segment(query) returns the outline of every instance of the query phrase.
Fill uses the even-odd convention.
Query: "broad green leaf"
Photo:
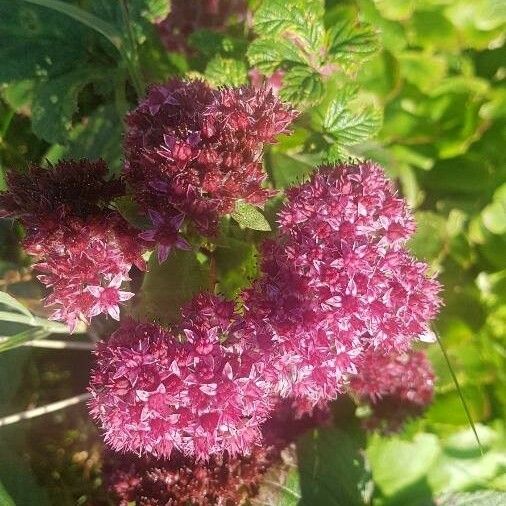
[[[328,48],[329,53],[335,60],[345,62],[351,62],[355,63],[359,59],[370,55],[377,51],[379,47],[378,36],[372,27],[366,24],[359,25],[348,19],[345,19],[331,27],[328,36],[329,37]]]
[[[25,0],[23,1],[41,6],[63,14],[96,31],[108,39],[113,45],[119,49],[122,47],[122,38],[121,34],[114,26],[95,16],[89,12],[77,6],[58,0]]]
[[[31,79],[37,77],[47,77],[59,75],[74,68],[83,62],[86,49],[84,42],[84,30],[74,21],[63,15],[48,9],[29,4],[21,0],[0,0],[0,62],[0,83],[24,79]]]
[[[353,111],[347,105],[346,98],[340,98],[330,102],[324,116],[322,125],[324,129],[334,137],[340,145],[347,146],[353,145],[363,141],[373,136],[380,129],[382,118],[381,111],[370,106],[366,106],[361,110]]]
[[[290,41],[259,38],[250,43],[247,54],[251,65],[266,73],[271,73],[279,67],[286,67],[290,68],[298,65],[307,66],[308,62],[307,57],[294,45]]]
[[[40,82],[34,89],[32,108],[32,129],[36,135],[50,143],[65,143],[73,123],[73,117],[77,110],[79,94],[88,83],[99,76],[98,70],[83,69],[75,71],[56,78]]]
[[[352,427],[346,429],[328,428],[316,429],[303,436],[297,443],[297,454],[303,505],[346,506],[360,506],[368,503],[372,490],[371,476],[363,452],[363,434]]]
[[[322,158],[320,154],[309,154],[293,152],[278,152],[274,151],[270,157],[271,167],[270,171],[272,175],[273,182],[277,188],[284,188],[302,181],[322,162]]]
[[[18,311],[30,319],[33,319],[33,316],[29,310],[12,296],[5,292],[0,291],[0,304],[2,304],[12,308]]]
[[[474,492],[464,492],[448,494],[438,499],[437,505],[441,506],[504,506],[506,503],[506,492],[494,491],[478,491]]]
[[[206,68],[205,73],[206,78],[215,86],[240,86],[246,84],[248,81],[247,69],[245,63],[242,61],[229,58],[225,58],[220,55],[216,55],[209,62]]]
[[[218,277],[219,291],[228,298],[232,299],[243,289],[248,286],[258,273],[258,264],[256,247],[252,241],[247,242],[231,237],[226,237],[218,246],[213,253],[216,263]]]
[[[315,71],[311,68],[307,66],[295,66],[286,73],[283,78],[283,86],[280,92],[282,99],[288,102],[305,107],[317,103],[322,99],[324,92],[324,86],[321,74]]]
[[[241,227],[262,231],[270,231],[271,229],[270,225],[258,208],[252,205],[242,201],[238,201],[235,209],[231,216]]]
[[[398,437],[384,438],[377,435],[373,436],[367,450],[367,455],[369,459],[374,480],[383,494],[387,496],[395,495],[424,477],[431,468],[440,453],[440,447],[437,437],[431,434],[417,433],[411,442]]]
[[[44,329],[38,328],[32,328],[34,329],[29,329],[14,335],[10,336],[2,336],[2,340],[0,340],[0,353],[10,350],[19,346],[29,341],[40,339],[44,338],[50,335],[50,332]]]
[[[484,226],[491,232],[495,234],[502,234],[506,232],[506,183],[496,190],[493,198],[493,202],[484,208],[481,214]]]
[[[264,0],[255,14],[253,20],[253,26],[255,31],[259,34],[265,36],[278,37],[285,36],[300,43],[307,52],[315,51],[322,43],[324,31],[323,24],[321,20],[323,15],[323,2],[320,0],[297,0],[290,2],[286,2],[282,0]]]
[[[49,161],[54,162],[63,157],[82,158],[86,158],[93,160],[104,159],[112,170],[119,170],[122,163],[122,141],[123,123],[115,107],[109,104],[99,106],[89,117],[84,118],[82,123],[75,126],[70,133],[68,143],[64,146],[53,146],[46,156]]]
[[[209,289],[209,269],[207,264],[200,263],[193,251],[173,250],[167,260],[159,265],[156,255],[152,255],[149,264],[149,269],[146,273],[139,293],[135,299],[132,311],[133,315],[139,318],[153,320],[168,324],[172,323],[177,320],[182,305],[187,302],[198,293]]]
[[[446,60],[442,56],[426,54],[418,51],[406,51],[398,56],[400,73],[406,80],[419,88],[422,92],[429,93],[440,83],[446,74],[447,68]]]

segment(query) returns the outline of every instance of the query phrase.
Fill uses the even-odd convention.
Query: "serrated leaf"
[[[248,81],[247,69],[245,63],[242,61],[229,58],[225,58],[220,55],[216,55],[209,62],[206,68],[205,73],[206,78],[215,86],[220,86],[224,85],[231,86],[240,86],[247,83]]]
[[[276,40],[268,38],[260,38],[253,41],[248,48],[247,55],[251,65],[266,73],[271,73],[277,68],[281,66],[286,66],[290,67],[298,65],[308,66],[308,61],[304,54],[293,44],[288,41],[282,40]]]
[[[356,144],[371,137],[379,130],[382,120],[382,116],[380,111],[370,106],[366,107],[360,111],[353,111],[348,108],[345,100],[340,98],[330,103],[325,113],[322,124],[323,128],[334,137],[335,137],[340,145],[349,146]]]
[[[282,461],[270,467],[268,471],[259,483],[259,489],[257,495],[249,500],[252,506],[294,506],[301,505],[301,493],[299,475],[297,468],[295,449],[290,447],[282,453]]]
[[[242,201],[238,201],[234,211],[231,216],[238,224],[245,228],[262,231],[270,231],[271,229],[270,225],[264,216],[258,208],[248,203]]]
[[[319,0],[299,0],[291,2],[286,2],[282,0],[266,0],[261,4],[259,9],[255,13],[253,21],[253,27],[258,34],[271,37],[288,36],[291,40],[295,40],[302,44],[308,52],[314,51],[321,45],[324,33],[324,29],[322,21],[323,13],[323,2]]]
[[[368,56],[374,53],[379,47],[379,42],[378,37],[374,29],[370,26],[366,24],[359,25],[350,19],[345,19],[340,22],[335,24],[328,32],[329,44],[329,54],[337,61],[347,62]]]
[[[322,99],[324,92],[324,87],[321,74],[306,66],[296,66],[288,71],[283,78],[283,86],[280,91],[280,95],[283,100],[297,105],[306,106],[317,103]]]
[[[96,71],[86,69],[75,71],[53,79],[42,81],[36,85],[33,93],[32,112],[32,131],[40,138],[50,143],[65,143],[72,126],[73,116],[77,110],[79,94],[88,83],[97,77]]]

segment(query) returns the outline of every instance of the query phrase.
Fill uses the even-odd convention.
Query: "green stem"
[[[438,334],[434,332],[438,343],[441,349],[447,365],[448,367],[459,396],[465,412],[479,447],[482,456],[484,453],[483,447],[479,438],[476,427],[471,416],[468,406],[453,368],[446,350],[441,341]]]

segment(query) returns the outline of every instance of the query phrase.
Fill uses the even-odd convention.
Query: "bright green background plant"
[[[401,435],[389,438],[363,434],[349,404],[338,404],[339,426],[312,432],[297,444],[298,470],[272,472],[256,504],[315,505],[426,505],[440,497],[440,504],[493,505],[506,503],[506,385],[506,124],[505,49],[506,5],[502,0],[251,0],[252,25],[231,23],[225,32],[197,31],[191,36],[192,56],[166,52],[151,23],[167,14],[167,0],[109,1],[0,0],[0,190],[5,168],[21,168],[29,162],[55,161],[64,156],[105,158],[115,172],[121,167],[122,116],[134,106],[147,85],[176,74],[202,78],[217,86],[247,84],[249,70],[255,66],[267,75],[280,68],[285,72],[280,95],[302,111],[291,136],[285,136],[266,153],[266,167],[271,185],[281,189],[305,177],[316,164],[350,156],[377,159],[387,170],[416,212],[418,231],[410,247],[431,265],[443,281],[445,306],[435,327],[451,362],[481,441],[481,453],[440,347],[433,345],[428,349],[438,376],[436,400],[424,418],[410,423]],[[0,285],[17,299],[0,292],[0,335],[10,337],[0,342],[0,375],[0,416],[80,393],[86,383],[90,357],[77,351],[39,351],[17,345],[66,330],[44,319],[40,303],[40,288],[29,278],[28,261],[18,247],[22,232],[6,221],[0,223]],[[0,429],[0,504],[101,504],[97,435],[82,406]],[[255,239],[262,233],[243,230],[216,249],[223,293],[235,294],[256,271]],[[151,278],[174,279],[171,296],[178,301],[198,282],[199,265],[179,259]],[[247,228],[265,230],[265,217],[238,208],[235,218]],[[156,297],[156,286],[147,291]]]

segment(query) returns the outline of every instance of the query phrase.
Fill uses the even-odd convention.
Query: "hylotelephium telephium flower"
[[[184,309],[179,331],[172,333],[156,325],[125,321],[106,343],[100,344],[97,350],[97,363],[90,382],[92,414],[100,423],[105,433],[105,440],[114,450],[153,455],[157,457],[169,457],[173,449],[199,460],[206,460],[212,455],[219,455],[226,451],[229,455],[248,454],[261,437],[260,426],[270,412],[274,401],[269,393],[254,351],[248,349],[234,335],[233,305],[215,296],[202,294]]]
[[[364,420],[366,427],[370,429],[379,429],[386,433],[399,431],[406,420],[420,416],[431,402],[434,394],[434,387],[435,377],[430,362],[424,352],[410,350],[406,352],[384,355],[370,350],[363,356],[359,374],[351,378],[349,388],[361,403],[369,404],[372,411],[372,415]]]
[[[106,180],[107,168],[104,162],[74,161],[68,160],[47,168],[31,166],[26,173],[10,172],[7,177],[8,190],[0,195],[1,216],[18,217],[27,232],[24,241],[24,249],[38,261],[34,268],[40,272],[39,280],[51,290],[45,301],[46,305],[56,307],[50,318],[66,322],[73,331],[80,320],[87,321],[101,312],[119,320],[119,304],[132,297],[133,293],[121,289],[122,283],[128,280],[132,265],[144,269],[142,241],[137,240],[137,232],[111,206],[112,200],[124,193],[123,183],[114,179]]]
[[[262,205],[273,192],[261,186],[266,176],[262,167],[262,148],[265,143],[272,143],[277,135],[285,131],[296,115],[294,111],[280,102],[268,89],[248,87],[213,90],[205,82],[173,79],[166,84],[153,87],[144,101],[127,116],[127,127],[124,145],[126,158],[124,173],[137,201],[146,212],[156,212],[168,221],[181,216],[188,218],[203,235],[211,235],[216,232],[218,218],[233,211],[239,199],[255,205]]]
[[[427,266],[411,257],[405,246],[414,229],[414,223],[403,200],[396,196],[380,167],[367,161],[320,168],[307,183],[287,190],[287,200],[278,215],[280,231],[277,237],[263,246],[262,276],[243,296],[245,307],[243,334],[246,339],[254,338],[258,346],[264,351],[265,371],[279,395],[306,399],[313,405],[325,399],[332,399],[341,391],[348,377],[358,372],[362,356],[370,348],[382,353],[407,350],[414,340],[428,333],[430,321],[436,316],[440,303],[438,282],[427,275]]]

